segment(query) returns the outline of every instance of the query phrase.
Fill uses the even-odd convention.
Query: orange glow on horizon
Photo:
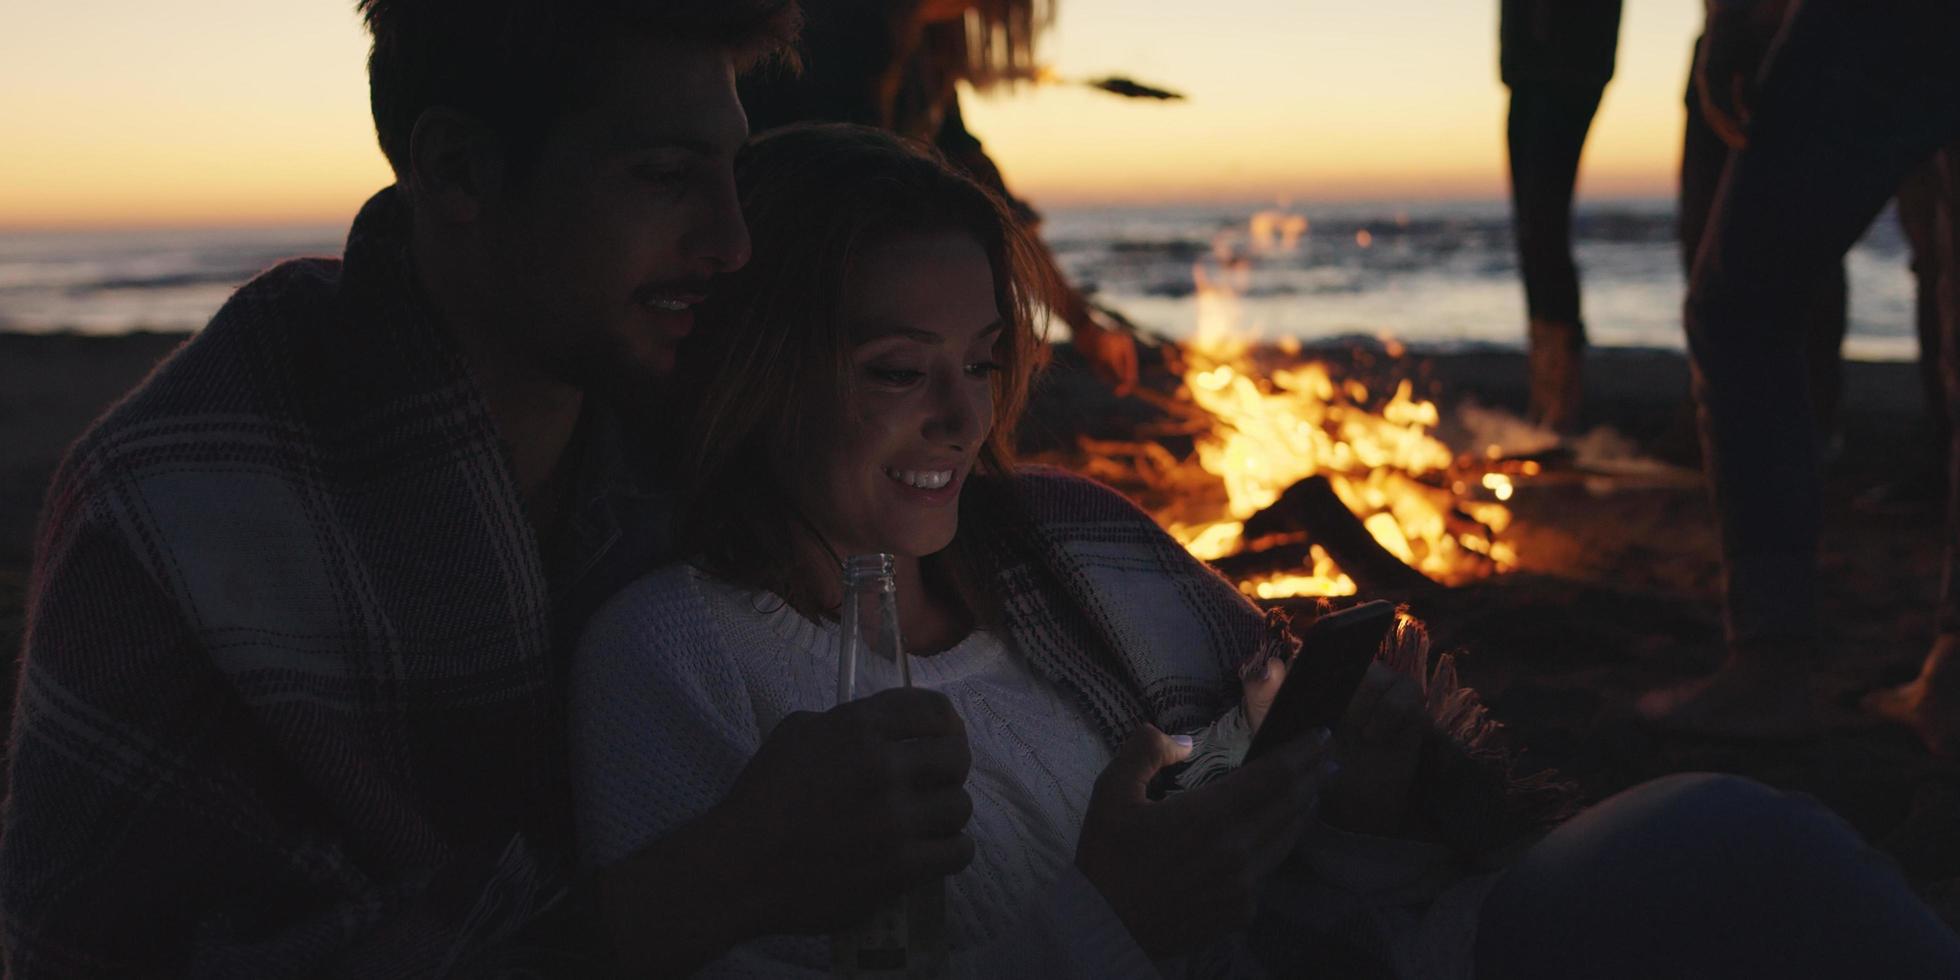
[[[1246,0],[1227,11],[1128,0],[1065,0],[1041,54],[1061,79],[1124,74],[1186,93],[1184,102],[1125,100],[1069,83],[1025,86],[1015,93],[964,99],[965,116],[1018,193],[1041,207],[1079,204],[1495,198],[1505,195],[1504,91],[1496,79],[1496,3],[1437,7],[1422,0],[1384,0],[1368,5],[1303,5],[1284,0]],[[226,4],[218,11],[110,0],[16,6],[6,16],[0,47],[0,125],[9,145],[0,158],[0,228],[344,223],[366,197],[393,179],[373,140],[364,69],[367,40],[349,4]],[[1672,193],[1682,115],[1680,90],[1701,7],[1698,0],[1649,0],[1626,8],[1617,78],[1606,94],[1582,171],[1581,196],[1652,196]]]

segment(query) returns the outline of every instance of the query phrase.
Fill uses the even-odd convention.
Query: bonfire
[[[1193,269],[1198,321],[1193,337],[1177,347],[1182,382],[1172,394],[1152,396],[1170,419],[1132,441],[1081,440],[1076,468],[1130,491],[1192,554],[1219,567],[1249,595],[1262,599],[1351,595],[1360,590],[1408,590],[1434,583],[1454,585],[1503,572],[1516,565],[1516,553],[1501,537],[1512,521],[1506,505],[1515,477],[1531,474],[1537,463],[1458,453],[1434,435],[1441,421],[1435,402],[1418,396],[1408,376],[1372,386],[1321,361],[1303,358],[1297,341],[1259,344],[1260,325],[1246,322],[1239,300],[1258,262],[1296,250],[1309,227],[1304,216],[1265,211],[1244,228],[1219,235]],[[1189,453],[1174,453],[1166,444],[1190,446]]]

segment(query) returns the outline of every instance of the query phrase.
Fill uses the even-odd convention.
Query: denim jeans
[[[1945,0],[1804,0],[1769,59],[1750,125],[1748,146],[1733,154],[1716,192],[1711,218],[1693,268],[1684,310],[1706,468],[1722,539],[1726,582],[1726,622],[1731,644],[1808,639],[1815,634],[1817,544],[1821,519],[1821,485],[1806,362],[1803,308],[1816,284],[1836,265],[1908,174],[1960,131],[1960,6]]]

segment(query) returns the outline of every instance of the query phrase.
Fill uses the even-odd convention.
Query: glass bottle
[[[864,924],[832,935],[832,975],[841,978],[940,978],[948,974],[945,923],[945,881],[942,877],[916,887],[878,908]],[[841,704],[888,688],[911,686],[909,664],[900,633],[893,557],[887,553],[848,557],[844,566],[844,600],[840,613],[838,699]]]

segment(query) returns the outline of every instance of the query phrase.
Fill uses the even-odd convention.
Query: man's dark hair
[[[727,49],[742,68],[769,57],[787,57],[801,21],[795,0],[357,0],[356,7],[374,40],[368,64],[372,111],[381,148],[398,176],[407,172],[411,134],[422,112],[440,105],[470,113],[497,133],[515,170],[527,170],[547,125],[586,96],[595,81],[600,48],[609,39],[635,35],[695,41]]]

